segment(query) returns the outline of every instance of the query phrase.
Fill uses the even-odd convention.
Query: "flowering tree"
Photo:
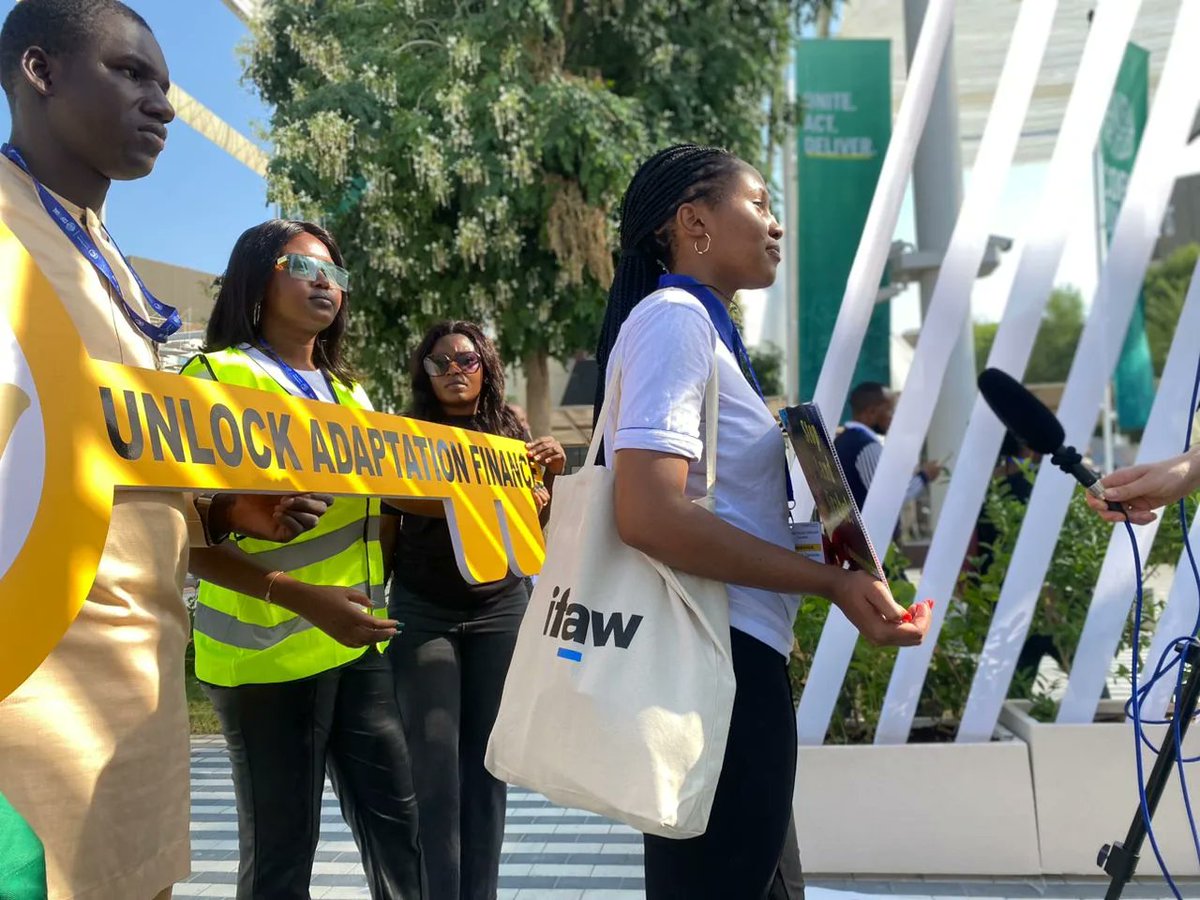
[[[378,402],[391,407],[401,394],[407,353],[429,322],[445,317],[473,318],[493,328],[505,359],[522,361],[530,387],[527,408],[535,434],[548,432],[550,405],[546,373],[548,359],[593,348],[613,267],[616,207],[639,159],[671,140],[719,143],[758,163],[765,157],[764,135],[776,135],[786,116],[780,93],[782,68],[793,22],[829,0],[290,0],[272,0],[255,26],[246,76],[273,108],[270,133],[276,149],[269,180],[271,198],[290,213],[320,220],[339,237],[351,268],[358,357]]]

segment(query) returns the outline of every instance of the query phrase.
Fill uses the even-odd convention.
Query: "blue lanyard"
[[[110,264],[97,248],[86,231],[31,173],[24,159],[16,148],[7,143],[0,147],[0,152],[28,175],[33,182],[45,210],[76,247],[109,283],[126,316],[147,338],[156,343],[163,343],[182,326],[181,319],[177,310],[159,301],[147,288],[121,251],[117,250],[150,307],[165,320],[157,326],[142,318],[127,302]]]
[[[722,341],[734,357],[757,393],[765,401],[765,397],[740,334],[727,308],[706,285],[702,284],[691,277],[671,274],[665,274],[659,277],[658,288],[675,287],[688,291],[703,304]]]
[[[320,401],[321,399],[310,384],[292,367],[277,354],[263,338],[259,338],[259,342],[262,349],[282,370],[292,383],[310,400]]]
[[[711,289],[689,276],[666,274],[659,277],[658,288],[676,287],[687,291],[702,303],[723,343],[732,354],[756,392],[765,403],[766,399],[755,372],[747,349],[726,305],[720,301]],[[785,482],[789,504],[795,501],[785,457]]]

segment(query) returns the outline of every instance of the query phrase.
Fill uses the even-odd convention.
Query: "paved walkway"
[[[515,788],[510,793],[498,900],[643,900],[641,835],[588,812],[556,808],[541,797]],[[194,738],[192,746],[192,877],[174,890],[175,898],[234,898],[238,857],[235,802],[228,761],[221,738]],[[1107,883],[1101,880],[1073,881],[1054,879],[965,881],[951,878],[811,879],[806,900],[938,900],[1045,898],[1049,900],[1089,900],[1103,897]],[[312,882],[314,900],[369,899],[358,852],[327,784],[322,811],[322,830]],[[1171,900],[1171,892],[1160,880],[1143,880],[1130,886],[1123,895],[1130,900]],[[1180,885],[1183,897],[1200,898],[1200,879]]]

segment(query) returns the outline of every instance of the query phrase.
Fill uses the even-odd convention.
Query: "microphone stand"
[[[1180,747],[1196,713],[1200,692],[1200,643],[1193,638],[1179,651],[1183,657],[1180,664],[1190,666],[1190,672],[1177,699],[1174,716],[1179,722],[1179,742],[1175,740],[1174,727],[1170,728],[1146,784],[1147,810],[1144,816],[1140,803],[1133,817],[1125,841],[1103,846],[1096,862],[1112,878],[1104,900],[1119,900],[1126,885],[1132,878],[1139,861],[1139,854],[1146,835],[1146,820],[1153,817],[1173,769],[1179,758]]]

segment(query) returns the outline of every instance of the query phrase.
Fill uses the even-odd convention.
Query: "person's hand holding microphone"
[[[1063,446],[1065,438],[1061,424],[1040,401],[1008,374],[996,369],[986,369],[978,379],[981,394],[997,416],[1009,429],[1024,439],[1031,448],[1050,457],[1051,462],[1076,478],[1087,489],[1086,502],[1107,521],[1146,524],[1157,518],[1151,510],[1179,500],[1200,487],[1200,446],[1186,453],[1160,462],[1137,465],[1118,470],[1103,478],[1086,466],[1074,448]]]
[[[1175,502],[1200,488],[1200,448],[1195,448],[1184,454],[1154,463],[1136,465],[1116,470],[1101,480],[1106,500],[1121,503],[1125,509],[1124,513],[1111,510],[1106,502],[1088,494],[1087,499],[1088,504],[1109,522],[1122,522],[1127,514],[1132,524],[1147,524],[1157,518],[1153,510]]]

